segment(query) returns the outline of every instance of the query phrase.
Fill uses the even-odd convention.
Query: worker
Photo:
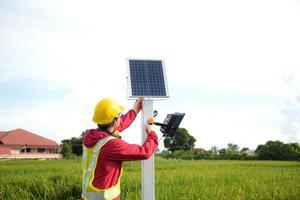
[[[143,98],[139,98],[135,103],[132,109],[123,115],[124,107],[120,105],[114,100],[109,98],[105,98],[98,102],[94,110],[93,120],[99,128],[87,130],[83,138],[83,166],[82,189],[81,199],[86,200],[98,199],[120,200],[120,180],[122,173],[122,162],[125,161],[144,160],[150,158],[156,150],[158,145],[158,141],[157,136],[153,129],[153,127],[148,125],[144,127],[147,133],[147,137],[143,145],[129,144],[121,139],[120,132],[129,127],[136,117],[142,108]]]

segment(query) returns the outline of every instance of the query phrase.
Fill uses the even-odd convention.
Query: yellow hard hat
[[[124,107],[123,106],[118,104],[117,102],[112,99],[108,98],[105,98],[100,101],[97,104],[94,110],[94,112],[93,121],[97,124],[103,125],[110,124],[114,119],[116,117],[123,111],[124,111]]]

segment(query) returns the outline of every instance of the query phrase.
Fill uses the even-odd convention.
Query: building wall
[[[0,159],[60,159],[62,158],[62,154],[58,154],[50,153],[52,154],[44,153],[25,153],[19,153],[21,154],[16,154],[0,155]]]
[[[54,149],[40,148],[27,148],[26,151],[27,155],[28,154],[32,153],[30,154],[45,153],[51,154],[54,153],[52,154],[58,153],[58,149]],[[18,155],[19,154],[25,154],[25,149],[21,148],[12,148],[11,153],[12,154]]]
[[[22,153],[22,148],[12,148],[10,152],[11,153],[2,154],[0,155],[0,159],[60,159],[62,158],[62,154],[58,153],[58,149],[37,148],[28,148],[26,153],[24,148]],[[29,151],[30,149],[30,152],[27,152]]]
[[[11,154],[17,154],[15,155],[20,154],[20,149],[12,149],[11,152]]]

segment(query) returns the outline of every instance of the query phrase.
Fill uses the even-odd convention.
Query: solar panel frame
[[[164,99],[169,98],[169,93],[168,89],[166,72],[165,67],[164,60],[160,59],[131,59],[131,58],[126,60],[127,62],[127,75],[128,73],[127,80],[127,89],[128,99],[135,99],[141,97],[143,97],[149,99],[156,99],[156,100],[160,99]],[[160,73],[164,74],[161,76],[163,77],[157,77],[159,78],[155,81],[161,81],[161,78],[163,78],[163,87],[164,85],[163,95],[148,95],[150,94],[144,95],[137,95],[133,94],[133,90],[134,90],[132,83],[133,77],[131,77],[130,61],[147,61],[145,62],[157,61],[161,62],[161,69],[162,69]],[[147,80],[140,80],[149,87]],[[162,84],[162,82],[159,83]],[[142,86],[145,87],[147,86]]]

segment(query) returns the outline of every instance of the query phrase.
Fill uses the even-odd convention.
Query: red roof
[[[9,147],[0,146],[0,155],[5,154],[10,154],[11,152],[11,148]]]
[[[8,133],[6,132],[0,131],[0,140]]]
[[[44,148],[42,147],[54,148],[58,148],[59,146],[56,142],[46,138],[30,132],[22,129],[15,129],[17,130],[13,130],[6,132],[0,132],[0,144],[5,145],[3,146],[18,147],[25,147],[23,146],[30,147],[39,147]]]

